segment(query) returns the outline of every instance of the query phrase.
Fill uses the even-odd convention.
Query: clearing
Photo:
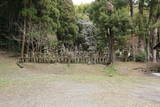
[[[70,65],[62,64],[24,64],[24,68],[20,69],[16,64],[16,59],[6,56],[5,53],[0,55],[0,107],[160,107],[160,79],[140,71],[140,70],[136,68],[144,68],[146,64],[140,63],[123,63],[119,62],[112,66],[107,67],[103,65],[92,65],[74,64]],[[113,77],[108,76],[113,73]]]

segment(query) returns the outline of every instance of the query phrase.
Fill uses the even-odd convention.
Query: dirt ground
[[[107,67],[103,65],[91,65],[75,64],[71,65],[59,64],[25,64],[23,69],[19,68],[16,64],[16,60],[3,54],[4,55],[0,55],[0,107],[160,107],[160,79],[151,75],[140,70],[146,66],[142,63],[131,63],[133,62],[125,63],[119,62],[114,65],[114,68],[118,73],[110,77],[107,71]]]

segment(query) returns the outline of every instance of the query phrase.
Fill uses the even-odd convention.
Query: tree
[[[136,29],[134,30],[137,32],[135,32],[139,37],[140,39],[144,40],[145,45],[146,49],[145,47],[146,53],[146,57],[147,61],[151,61],[156,62],[157,58],[157,50],[154,50],[153,48],[158,42],[158,30],[159,26],[158,28],[159,23],[158,25],[159,19],[159,1],[157,0],[138,0],[138,4],[139,4],[138,8],[139,10],[136,14],[136,16],[134,16],[134,23],[137,25],[134,25]],[[144,39],[143,38],[144,36]]]
[[[32,0],[27,0],[29,1],[24,0],[23,5],[24,3],[24,6],[21,11],[22,16],[24,20],[23,27],[24,28],[23,31],[22,45],[21,52],[21,57],[25,56],[24,55],[24,51],[26,50],[28,54],[30,43],[29,41],[33,39],[33,33],[29,33],[31,34],[30,35],[26,35],[26,34],[30,34],[27,32],[32,32],[31,29],[34,29],[32,25],[38,24],[37,25],[37,26],[41,25],[42,26],[45,28],[46,32],[46,34],[44,34],[44,37],[49,34],[54,34],[56,33],[58,28],[59,28],[59,19],[60,13],[58,9],[57,8],[57,4],[56,0],[40,0],[36,1],[36,2]],[[26,47],[27,47],[27,49],[23,49]],[[37,34],[39,34],[38,31]],[[34,38],[35,40],[37,39],[35,38]],[[27,44],[26,42],[27,40]],[[28,46],[25,46],[26,45]]]
[[[100,30],[104,36],[106,39],[107,37],[106,45],[109,49],[109,58],[110,63],[113,63],[114,59],[115,49],[115,41],[117,37],[124,35],[126,35],[127,31],[128,31],[129,21],[129,16],[125,8],[118,8],[118,6],[114,5],[110,2],[107,0],[96,0],[91,6],[90,13],[90,17]]]
[[[88,12],[90,5],[91,4],[82,4],[77,6],[76,4],[75,8],[76,14],[76,18],[79,19],[90,20],[89,17]]]
[[[160,4],[159,6],[160,2],[159,0],[151,0],[150,3],[149,18],[149,22],[151,26],[151,30],[150,35],[151,36],[153,41],[152,42],[152,50],[153,50],[152,53],[153,59],[152,57],[153,62],[157,62],[157,51],[153,49],[154,46],[156,45],[158,41],[157,42],[158,38],[158,27],[157,26],[153,26],[159,21],[160,15]]]
[[[60,29],[58,29],[57,34],[58,40],[59,40],[67,44],[72,44],[72,46],[76,37],[76,35],[78,31],[78,26],[76,24],[76,20],[75,11],[72,0],[58,0],[58,8],[60,11],[60,15],[59,19],[60,23]]]

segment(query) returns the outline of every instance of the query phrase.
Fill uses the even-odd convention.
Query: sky
[[[86,3],[90,3],[95,0],[73,0],[73,2],[75,5],[79,5],[83,3],[83,4]]]

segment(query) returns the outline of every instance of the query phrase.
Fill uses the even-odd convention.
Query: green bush
[[[140,55],[136,55],[135,60],[136,58],[136,62],[145,62],[145,55],[143,54],[138,54]]]

